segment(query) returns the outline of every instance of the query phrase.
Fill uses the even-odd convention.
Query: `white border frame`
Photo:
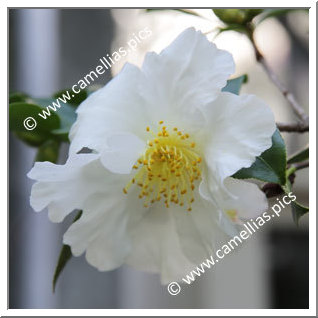
[[[206,316],[210,315],[223,316],[227,315],[244,316],[316,316],[316,199],[316,74],[316,1],[308,1],[278,0],[259,1],[243,0],[239,2],[240,7],[310,7],[309,20],[309,41],[310,45],[309,66],[309,78],[310,142],[310,176],[309,180],[310,206],[311,212],[309,226],[309,292],[309,309],[290,310],[264,309],[92,309],[71,309],[67,310],[59,309],[7,309],[8,294],[7,285],[3,283],[8,280],[7,273],[7,264],[2,256],[0,277],[2,282],[1,287],[0,314],[8,316],[59,316],[63,315],[70,316],[106,316],[110,315],[117,316],[121,315],[144,316],[180,315],[185,316]],[[79,5],[79,1],[71,0],[64,0],[46,1],[32,0],[27,2],[19,0],[5,1],[5,6],[1,5],[1,14],[0,18],[1,28],[1,43],[7,43],[8,25],[8,7],[25,7],[25,3],[30,7],[42,7],[53,8],[58,7],[102,7],[106,5],[114,7],[130,7],[131,2],[122,0],[102,2],[95,0],[89,0],[90,6]],[[178,7],[189,8],[208,7],[213,3],[200,0],[192,1],[186,0],[152,1],[140,0],[134,2],[135,7]],[[8,242],[7,229],[8,221],[6,211],[8,207],[8,192],[2,191],[1,196],[2,209],[1,218],[1,255],[8,255]],[[1,84],[3,105],[7,104],[7,87],[6,83],[8,71],[7,59],[7,49],[0,50],[2,69],[7,71],[2,73]],[[7,119],[8,113],[6,109],[6,114],[1,115],[1,144],[8,143],[8,128]],[[212,7],[237,7],[237,1],[215,0]],[[8,175],[7,166],[7,156],[1,156],[2,176]],[[3,178],[1,183],[7,183]]]

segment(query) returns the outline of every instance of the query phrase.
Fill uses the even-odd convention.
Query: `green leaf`
[[[46,119],[42,118],[37,114],[42,113],[43,109],[40,105],[33,104],[21,102],[17,102],[9,104],[9,126],[10,130],[15,131],[24,131],[22,132],[28,131],[24,125],[24,120],[29,117],[33,117],[36,122],[36,126],[33,131],[51,132],[51,130],[59,128],[60,124],[60,119],[56,114],[51,112],[51,116]]]
[[[239,94],[242,84],[247,82],[248,81],[248,77],[246,74],[241,76],[227,81],[227,85],[222,89],[222,91],[229,92],[234,94],[239,95]]]
[[[309,212],[309,208],[302,205],[295,201],[293,201],[292,203],[291,201],[291,206],[293,219],[297,226],[299,225],[299,222],[300,218]]]
[[[235,173],[232,177],[239,179],[245,179],[252,178],[267,182],[285,185],[286,181],[286,150],[284,141],[280,134],[278,130],[276,130],[272,138],[272,147],[261,154],[261,156],[257,157],[256,160],[252,166],[248,168],[244,168]]]
[[[60,121],[59,117],[55,114],[50,114],[52,115],[45,120],[37,114],[42,113],[43,108],[39,105],[22,102],[17,102],[9,104],[9,129],[14,132],[17,137],[26,143],[32,146],[38,146],[40,145],[52,136],[51,131],[60,127]],[[26,129],[25,124],[30,128],[35,125],[33,130]]]
[[[24,102],[30,97],[24,93],[20,92],[12,92],[14,93],[10,93],[9,98],[9,104],[17,102]]]
[[[301,217],[309,212],[309,208],[301,204],[296,201],[292,201],[291,204],[292,216],[294,221],[297,226],[299,225],[299,221]],[[285,193],[287,194],[291,192],[292,192],[292,186],[289,180],[288,180],[284,186],[282,187]]]
[[[53,113],[58,116],[60,120],[60,126],[50,132],[61,141],[69,141],[68,137],[69,131],[71,127],[75,121],[77,117],[74,107],[66,103],[64,103],[60,102],[61,107],[57,109],[57,111]],[[56,102],[56,99],[49,98],[47,99],[40,99],[38,98],[33,100],[44,107],[46,107],[54,102]]]
[[[72,256],[72,252],[71,251],[70,246],[64,244],[62,247],[58,260],[57,266],[56,266],[53,278],[52,287],[53,285],[53,294],[55,291],[55,289],[58,278],[69,260]],[[82,211],[79,211],[73,221],[73,223],[77,221],[81,216],[82,215]]]
[[[51,138],[50,134],[42,132],[43,133],[36,132],[31,131],[33,132],[24,131],[26,132],[20,131],[13,131],[13,132],[16,137],[30,146],[35,147],[41,146],[45,141]]]
[[[79,92],[80,93],[74,94],[74,96],[67,102],[70,104],[76,106],[80,105],[88,96],[88,92],[84,89]],[[68,95],[65,93],[73,91],[70,89],[65,89],[67,90],[63,90],[59,91],[52,96],[56,99],[63,96],[63,94]]]
[[[56,99],[50,98],[32,98],[23,93],[13,93],[9,95],[12,102],[9,105],[9,127],[19,139],[32,146],[39,146],[48,140],[69,141],[68,136],[70,128],[76,120],[75,108],[69,104],[60,102],[60,108],[56,107],[56,111],[46,108],[54,102],[56,103]],[[79,102],[87,97],[87,92],[82,91],[76,99],[75,103]],[[41,117],[44,111],[46,114],[46,119]]]
[[[70,259],[72,255],[71,251],[70,246],[66,245],[63,245],[63,246],[60,253],[57,266],[56,267],[53,279],[53,294],[55,291],[56,283],[59,276],[67,263]]]
[[[58,141],[54,140],[48,140],[42,144],[39,148],[36,156],[35,161],[49,161],[53,163],[56,163],[58,159],[59,153],[60,144]]]
[[[288,160],[287,163],[291,164],[292,163],[296,163],[301,162],[308,159],[309,157],[309,147],[308,147],[304,149],[291,156]]]

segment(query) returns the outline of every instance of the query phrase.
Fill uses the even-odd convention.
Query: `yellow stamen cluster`
[[[145,130],[152,135],[152,139],[149,139],[148,146],[143,154],[132,168],[138,170],[134,177],[123,190],[126,194],[132,184],[138,185],[141,189],[139,194],[139,198],[145,198],[144,204],[145,208],[154,203],[163,199],[167,209],[172,202],[181,206],[187,205],[188,211],[191,211],[191,206],[194,201],[193,192],[195,188],[195,180],[198,180],[201,176],[200,164],[202,160],[197,153],[195,143],[190,140],[189,134],[183,133],[175,127],[169,131],[166,126],[162,126],[164,122],[160,120],[158,132],[155,134],[148,126]]]

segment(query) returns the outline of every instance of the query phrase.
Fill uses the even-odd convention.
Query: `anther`
[[[167,126],[161,126],[158,131],[155,137],[147,142],[147,147],[142,155],[132,167],[138,171],[134,177],[122,191],[126,194],[133,183],[142,188],[138,198],[145,198],[144,205],[146,207],[160,201],[163,196],[165,206],[169,207],[170,202],[183,206],[186,201],[188,205],[188,212],[192,209],[191,205],[194,201],[194,197],[193,192],[195,189],[194,181],[199,179],[201,175],[200,164],[203,161],[196,151],[193,150],[195,143],[186,139],[190,138],[190,135],[175,127],[169,132]],[[154,135],[150,127],[146,127],[147,131]],[[165,123],[160,120],[159,125]]]

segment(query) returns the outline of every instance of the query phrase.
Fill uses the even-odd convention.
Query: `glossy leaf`
[[[234,94],[239,95],[239,94],[242,84],[247,82],[248,81],[248,77],[246,74],[241,76],[227,81],[227,85],[222,89],[222,91],[229,92]]]
[[[298,224],[299,226],[299,222],[300,218],[309,212],[309,208],[302,205],[295,201],[293,201],[292,203],[291,201],[291,206],[293,219],[297,226]]]
[[[276,130],[272,138],[272,147],[261,154],[261,156],[257,157],[256,160],[252,166],[248,168],[243,168],[233,175],[234,178],[241,179],[245,179],[252,178],[267,182],[276,183],[276,184],[285,185],[286,181],[286,150],[284,141],[280,134],[278,130]]]
[[[291,164],[292,163],[296,163],[301,162],[305,160],[309,159],[309,147],[306,148],[298,152],[293,155],[288,159],[287,163]]]
[[[13,133],[16,137],[30,146],[35,147],[41,146],[45,141],[51,138],[51,136],[49,133],[36,131],[30,131],[32,132],[26,131],[13,131]]]
[[[57,281],[61,273],[65,267],[68,261],[71,259],[72,255],[71,249],[70,246],[64,244],[62,247],[58,260],[57,266],[56,266],[53,278],[53,292],[55,292],[55,289]],[[73,221],[73,223],[77,221],[81,216],[82,215],[82,211],[79,211]]]
[[[59,117],[55,114],[46,119],[41,118],[38,114],[42,112],[43,108],[39,105],[22,102],[17,102],[9,104],[9,128],[19,139],[32,146],[39,146],[52,137],[51,131],[61,126]],[[35,128],[30,130],[26,129],[25,124],[29,127],[35,125]]]
[[[300,218],[309,212],[309,208],[303,205],[296,201],[292,201],[291,204],[292,216],[295,223],[298,227]],[[292,192],[292,187],[290,182],[288,181],[287,181],[285,186],[282,187],[285,193],[287,194],[291,192]]]
[[[29,96],[22,92],[14,92],[9,94],[9,103],[12,104],[10,103],[21,102],[26,102],[29,97]]]
[[[80,105],[88,96],[88,92],[84,89],[79,92],[80,93],[74,94],[74,96],[68,102],[68,104],[76,106]],[[71,92],[71,89],[67,89],[69,90],[62,90],[54,94],[53,97],[56,99],[62,96],[68,91],[69,92]]]
[[[60,126],[50,132],[60,140],[65,141],[69,141],[68,137],[69,131],[71,127],[75,121],[77,116],[75,110],[76,109],[67,103],[62,103],[61,101],[60,106],[61,104],[60,108],[58,108],[56,112],[52,112],[55,114],[59,117],[60,121]],[[44,107],[46,107],[54,102],[56,102],[56,99],[49,98],[47,99],[35,99],[33,100]]]
[[[40,105],[24,103],[25,102],[17,102],[9,104],[9,126],[10,130],[15,131],[24,131],[22,132],[28,131],[24,125],[24,120],[29,117],[33,117],[36,122],[36,126],[32,132],[39,131],[49,132],[50,131],[59,128],[60,124],[60,119],[55,113],[51,113],[51,116],[46,119],[44,119],[37,114],[42,113],[43,109]]]

